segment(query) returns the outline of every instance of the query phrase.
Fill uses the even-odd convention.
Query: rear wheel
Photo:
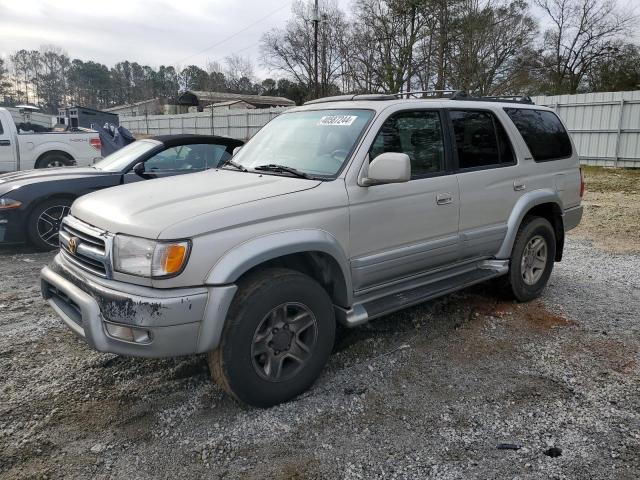
[[[284,269],[268,269],[249,276],[240,282],[238,292],[229,310],[219,348],[209,354],[209,364],[213,379],[229,393],[242,402],[259,407],[268,407],[291,399],[308,389],[320,374],[330,355],[333,346],[335,333],[335,321],[332,302],[324,289],[310,277],[295,271]]]
[[[546,286],[552,271],[555,259],[556,245],[555,232],[548,220],[540,217],[528,217],[522,224],[515,240],[510,263],[510,267],[507,279],[510,292],[518,301],[528,301],[538,297]]]
[[[49,250],[58,248],[59,243],[58,234],[62,220],[65,216],[69,214],[73,199],[66,197],[59,197],[50,199],[36,206],[29,216],[28,221],[27,230],[29,239],[33,245],[42,250]]]
[[[52,168],[69,166],[73,166],[73,161],[65,155],[58,153],[50,153],[41,158],[36,164],[36,168]]]

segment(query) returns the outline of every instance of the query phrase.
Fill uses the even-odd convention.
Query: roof
[[[243,145],[244,141],[233,138],[214,135],[179,134],[172,135],[161,135],[147,138],[161,142],[167,146],[176,146],[201,143],[216,143],[228,146],[235,147]]]
[[[157,98],[152,98],[154,99],[150,99],[137,102],[129,104],[125,104],[112,107],[103,109],[102,111],[107,112],[128,108],[145,104],[160,100]]]
[[[203,108],[216,108],[221,107],[228,106],[240,103],[249,103],[242,100],[231,100],[229,101],[213,103],[209,105],[207,105]]]
[[[224,92],[198,91],[187,91],[180,95],[178,102],[181,103],[180,100],[190,94],[196,96],[199,102],[217,103],[235,100],[240,100],[254,105],[273,106],[294,106],[295,102],[289,99],[283,97],[279,97],[262,95],[258,95],[240,94]]]

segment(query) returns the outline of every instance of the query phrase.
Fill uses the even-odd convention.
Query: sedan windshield
[[[348,159],[365,127],[374,114],[371,110],[343,109],[333,109],[285,113],[277,117],[260,130],[239,152],[233,159],[234,163],[250,170],[280,174],[290,174],[295,171],[312,176],[331,178],[339,172],[344,162]]]
[[[121,172],[142,156],[152,150],[161,145],[161,142],[149,139],[145,139],[134,142],[109,155],[94,165],[95,168],[101,170],[111,172]]]

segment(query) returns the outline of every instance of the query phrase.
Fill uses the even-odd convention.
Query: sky
[[[291,13],[291,0],[110,0],[99,2],[95,0],[0,0],[0,56],[6,59],[10,53],[19,49],[38,49],[41,45],[52,44],[63,48],[71,58],[97,61],[111,66],[124,59],[155,67],[162,65],[184,66],[194,64],[204,67],[209,60],[223,63],[224,58],[234,52],[253,59],[256,76],[263,77],[270,73],[260,65],[259,44],[262,33],[275,27],[283,27]],[[617,0],[620,5],[633,8],[640,4],[640,0]],[[346,12],[352,0],[337,0],[339,6]]]
[[[0,0],[0,56],[6,59],[10,53],[20,49],[37,49],[42,45],[53,44],[64,49],[70,57],[97,61],[110,66],[124,59],[155,67],[162,65],[184,66],[194,64],[204,67],[208,61],[223,61],[226,56],[235,53],[252,58],[258,75],[268,73],[259,63],[259,42],[263,33],[275,27],[283,27],[291,13],[291,0],[111,0],[100,2],[93,0]],[[338,4],[345,10],[349,5],[349,0],[339,0]]]

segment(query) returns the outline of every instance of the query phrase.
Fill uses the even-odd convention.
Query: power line
[[[287,2],[275,10],[260,18],[249,25],[238,31],[213,44],[193,54],[183,58],[173,64],[177,66],[180,62],[181,63],[188,59],[192,58],[205,52],[222,44],[248,30],[287,7],[289,6],[289,2]]]

